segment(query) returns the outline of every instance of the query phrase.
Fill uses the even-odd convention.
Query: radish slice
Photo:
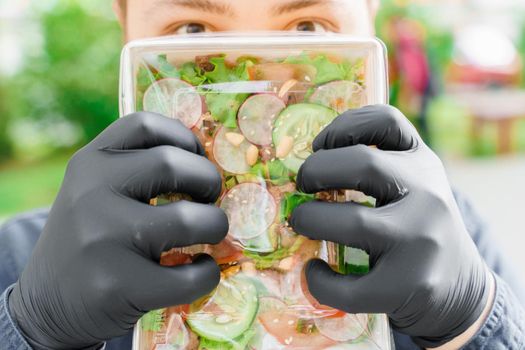
[[[331,339],[339,342],[356,341],[364,335],[368,328],[368,320],[369,316],[365,314],[347,314],[343,317],[334,318],[328,317],[315,319],[315,324],[320,333]]]
[[[276,96],[269,94],[257,94],[247,99],[241,107],[238,114],[239,126],[240,129],[247,139],[254,144],[266,146],[271,144],[272,140],[272,129],[274,120],[286,106],[282,100]]]
[[[167,78],[154,82],[146,91],[143,100],[143,110],[158,113],[174,119],[179,119],[186,127],[191,128],[196,125],[203,113],[203,104],[200,96],[192,85],[178,79],[172,78]]]
[[[250,171],[250,167],[246,159],[246,153],[251,144],[245,140],[240,140],[240,144],[232,143],[231,135],[237,135],[242,136],[238,129],[230,129],[222,126],[216,133],[213,144],[213,156],[215,160],[221,168],[228,172],[236,174],[245,174]]]
[[[340,113],[342,113],[350,109],[360,108],[366,104],[366,95],[363,87],[352,81],[343,81],[341,80],[328,83],[319,87],[309,100],[312,103],[320,104],[333,109]]]
[[[224,210],[229,220],[230,229],[229,233],[234,239],[241,240],[251,239],[265,233],[266,231],[274,221],[277,213],[276,204],[274,199],[268,191],[260,185],[253,183],[243,183],[234,187],[226,193],[221,202],[220,208]]]

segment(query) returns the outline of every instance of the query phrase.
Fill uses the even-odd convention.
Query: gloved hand
[[[292,215],[291,224],[296,231],[313,239],[332,241],[365,250],[370,254],[371,272],[363,277],[335,273],[327,264],[319,260],[310,261],[306,269],[309,289],[319,302],[351,313],[387,313],[394,329],[411,336],[419,346],[434,347],[445,343],[462,333],[476,321],[487,304],[491,275],[466,230],[440,160],[423,142],[414,128],[397,109],[386,106],[371,106],[347,112],[340,116],[315,139],[313,146],[315,152],[303,165],[297,177],[298,188],[307,193],[336,189],[355,189],[377,198],[377,208],[370,208],[354,203],[309,202],[298,207]]]
[[[228,230],[227,217],[221,210],[210,204],[218,198],[221,188],[221,178],[214,165],[205,158],[203,148],[193,134],[178,121],[148,113],[137,113],[115,122],[92,142],[75,154],[69,163],[63,185],[51,211],[50,216],[30,261],[9,297],[10,312],[34,349],[70,349],[99,348],[102,341],[127,333],[145,312],[171,305],[186,304],[213,290],[219,282],[220,270],[211,257],[202,255],[191,264],[165,268],[158,263],[162,252],[172,248],[202,243],[216,244],[224,238]],[[149,199],[168,192],[189,194],[196,202],[182,201],[159,207],[148,206]]]

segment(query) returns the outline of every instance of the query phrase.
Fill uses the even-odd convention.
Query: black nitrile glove
[[[388,106],[370,106],[342,114],[316,138],[313,145],[315,152],[303,165],[297,177],[298,188],[307,193],[336,189],[355,189],[377,198],[377,209],[353,203],[310,202],[298,207],[292,215],[291,224],[297,232],[314,239],[331,241],[365,250],[370,253],[371,272],[363,277],[337,274],[324,262],[317,260],[309,262],[306,271],[310,292],[322,303],[352,313],[387,313],[394,329],[411,336],[418,345],[428,347],[441,345],[464,332],[478,319],[487,303],[491,275],[466,230],[440,160],[422,141],[415,129],[398,110]],[[366,146],[375,145],[378,149]]]
[[[211,257],[201,255],[192,264],[175,267],[159,266],[160,253],[171,248],[203,243],[216,244],[224,238],[228,230],[227,217],[221,210],[210,204],[216,200],[221,190],[221,178],[214,165],[205,158],[203,149],[193,134],[178,121],[148,113],[138,113],[117,121],[73,157],[69,164],[61,190],[54,204],[45,228],[29,263],[9,297],[10,311],[29,343],[36,349],[67,349],[98,348],[103,341],[126,334],[146,311],[171,305],[186,304],[213,290],[219,281],[219,269]],[[182,201],[158,207],[147,205],[150,198],[169,192],[189,194],[196,202]]]

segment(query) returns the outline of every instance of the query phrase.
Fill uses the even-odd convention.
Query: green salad
[[[263,349],[323,349],[345,344],[345,349],[377,342],[387,336],[376,329],[377,315],[350,315],[318,303],[308,292],[303,273],[304,263],[314,257],[325,258],[336,269],[342,272],[362,274],[368,272],[368,255],[359,250],[307,239],[297,235],[290,228],[287,221],[294,209],[305,202],[316,200],[353,200],[373,206],[373,200],[359,193],[341,191],[311,195],[296,191],[295,180],[300,166],[311,153],[313,139],[340,114],[349,109],[361,107],[367,103],[364,60],[350,60],[322,53],[306,53],[274,60],[249,56],[231,57],[222,54],[197,57],[182,63],[167,55],[159,55],[143,64],[136,77],[137,110],[156,112],[178,120],[193,131],[205,148],[207,157],[217,166],[223,177],[223,192],[217,204],[228,216],[230,227],[227,239],[218,245],[175,249],[162,255],[161,264],[176,265],[191,261],[192,254],[204,251],[212,255],[221,266],[222,274],[220,284],[212,294],[192,304],[153,311],[144,316],[139,324],[140,350],[202,349],[214,350]]]

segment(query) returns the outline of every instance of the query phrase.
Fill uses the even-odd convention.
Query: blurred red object
[[[507,87],[518,86],[520,81],[522,66],[521,58],[514,43],[499,29],[492,26],[480,24],[469,25],[459,30],[455,35],[455,48],[454,59],[450,65],[448,71],[448,81],[454,84],[460,84],[486,86],[491,86],[495,87],[500,86]]]
[[[514,64],[504,69],[478,67],[471,65],[465,65],[454,62],[449,66],[447,76],[448,74],[447,80],[454,83],[459,84],[494,86],[516,86],[520,84],[522,64],[518,58]]]

